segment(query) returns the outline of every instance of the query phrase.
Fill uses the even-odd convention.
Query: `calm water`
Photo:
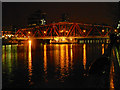
[[[100,78],[97,78],[99,77],[94,75],[90,76],[86,74],[90,65],[92,61],[104,54],[106,49],[108,45],[106,44],[41,44],[35,45],[31,42],[29,42],[24,45],[3,45],[2,48],[2,73],[3,81],[2,79],[3,88],[16,87],[32,87],[36,88],[45,87],[93,87],[105,87],[106,84],[102,75]]]

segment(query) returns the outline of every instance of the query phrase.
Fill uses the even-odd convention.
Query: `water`
[[[105,80],[103,75],[99,76],[93,75],[91,76],[87,74],[88,69],[91,64],[95,59],[100,57],[101,55],[105,53],[105,49],[107,48],[108,44],[40,44],[36,45],[33,43],[29,41],[28,43],[19,45],[2,45],[2,71],[3,81],[2,79],[3,88],[10,88],[14,87],[19,88],[25,88],[25,87],[29,88],[54,87],[80,87],[84,88],[89,87],[106,87],[106,84],[109,80],[105,78]],[[106,83],[104,82],[107,81]]]

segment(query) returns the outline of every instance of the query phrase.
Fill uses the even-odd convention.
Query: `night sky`
[[[6,25],[10,25],[10,24],[14,25],[18,25],[18,24],[22,25],[26,25],[27,24],[27,20],[29,16],[37,10],[39,9],[46,13],[47,15],[47,23],[50,23],[54,21],[57,22],[61,21],[61,16],[63,13],[67,13],[69,18],[69,22],[87,23],[95,24],[104,24],[113,25],[117,23],[118,21],[118,3],[116,2],[83,2],[85,3],[81,2],[47,2],[3,2],[2,5],[2,22],[3,26]]]

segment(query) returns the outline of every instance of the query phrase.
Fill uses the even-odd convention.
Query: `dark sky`
[[[15,25],[19,24],[22,25],[26,25],[27,23],[28,16],[29,16],[37,10],[39,9],[46,13],[47,13],[47,22],[49,23],[53,21],[58,22],[61,20],[61,14],[66,13],[68,14],[70,22],[88,23],[95,24],[93,23],[101,24],[105,24],[112,25],[117,23],[118,17],[118,3],[116,2],[82,2],[48,2],[3,2],[2,5],[2,23],[4,27],[4,25],[8,25],[12,24]]]

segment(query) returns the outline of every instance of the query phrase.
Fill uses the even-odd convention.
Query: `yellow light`
[[[84,68],[86,71],[86,44],[83,44],[83,62]]]
[[[30,30],[28,33],[30,34]]]
[[[84,34],[86,31],[87,30],[83,30]]]
[[[62,38],[63,41],[65,41],[65,38]]]
[[[45,44],[44,46],[44,74],[45,72],[44,77],[45,81],[47,81],[47,48]]]
[[[72,37],[70,40],[72,41]]]
[[[46,33],[46,31],[43,32]]]
[[[104,29],[101,31],[104,32]]]
[[[55,38],[56,41],[58,41],[58,38]]]
[[[59,31],[62,32],[63,32],[63,30]]]
[[[29,44],[31,44],[31,40],[29,40]]]
[[[31,40],[29,40],[29,46],[28,50],[29,48],[28,59],[28,66],[29,78],[29,82],[31,82],[32,72],[32,60],[31,47]]]
[[[117,32],[116,28],[114,31],[115,32]]]

